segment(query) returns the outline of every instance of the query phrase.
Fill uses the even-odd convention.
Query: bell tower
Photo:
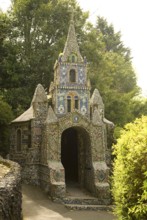
[[[52,101],[53,109],[57,117],[61,117],[65,115],[70,112],[74,112],[76,110],[80,112],[83,116],[89,117],[90,115],[90,82],[87,78],[87,65],[86,58],[83,59],[80,52],[75,31],[74,23],[73,18],[72,18],[70,22],[69,31],[68,29],[68,34],[63,53],[59,54],[58,60],[56,62],[54,66],[54,82],[51,83],[49,92],[52,96]]]

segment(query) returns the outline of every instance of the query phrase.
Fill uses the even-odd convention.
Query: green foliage
[[[136,81],[136,76],[132,66],[131,60],[130,53],[129,49],[124,47],[121,41],[121,37],[120,33],[115,33],[113,26],[108,24],[104,18],[98,17],[97,27],[95,28],[91,25],[88,26],[86,30],[83,46],[84,47],[83,54],[86,54],[87,58],[89,62],[89,68],[88,72],[92,83],[92,90],[96,87],[98,88],[102,96],[105,106],[106,118],[114,122],[116,125],[121,127],[130,121],[132,112],[131,111],[131,101],[134,96],[139,92]]]
[[[114,140],[116,140],[120,137],[122,129],[124,128],[117,126],[116,126],[114,130]]]
[[[113,183],[112,191],[116,207],[115,210],[119,220],[145,220],[147,216],[147,116],[143,116],[143,117],[134,121],[134,123],[130,123],[126,125],[124,130],[121,132],[121,136],[118,140],[117,144],[114,147],[114,153],[116,157],[114,162]]]
[[[133,116],[132,120],[134,120],[134,119],[142,116],[143,115],[147,115],[147,98],[139,97],[135,98],[134,98],[131,103],[131,106],[132,118]]]
[[[124,46],[122,41],[121,40],[121,34],[120,32],[116,32],[115,34],[114,28],[112,24],[108,25],[107,20],[105,18],[98,16],[97,21],[97,25],[96,27],[99,33],[102,33],[103,37],[103,41],[105,45],[105,50],[109,52],[115,52],[119,54],[124,56],[126,60],[130,60],[130,50]]]
[[[3,101],[1,97],[0,98],[0,155],[5,156],[6,156],[6,155],[9,151],[9,124],[13,117],[12,111],[10,106],[5,102]]]

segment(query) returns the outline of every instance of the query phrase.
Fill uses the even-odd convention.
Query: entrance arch
[[[91,182],[93,173],[92,169],[91,152],[90,141],[90,137],[88,133],[84,128],[80,127],[76,126],[78,127],[70,127],[63,131],[61,138],[61,161],[65,171],[65,183],[67,184],[71,182],[78,183],[81,187],[85,187],[87,189],[91,191]]]

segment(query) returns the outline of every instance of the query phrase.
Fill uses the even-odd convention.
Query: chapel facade
[[[68,185],[74,182],[78,183],[80,187],[85,189],[98,199],[100,204],[110,204],[109,170],[111,155],[111,151],[108,142],[112,137],[113,129],[114,125],[104,117],[104,105],[99,92],[96,88],[91,97],[90,92],[91,88],[87,73],[87,61],[81,55],[77,41],[73,19],[71,20],[68,32],[67,40],[62,54],[60,54],[54,66],[54,81],[50,84],[48,97],[42,85],[38,85],[35,91],[30,108],[11,123],[11,135],[10,158],[19,163],[22,167],[22,179],[26,182],[41,186],[53,199],[61,199],[66,197],[66,192]]]

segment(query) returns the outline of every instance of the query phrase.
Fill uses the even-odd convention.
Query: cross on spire
[[[71,11],[71,21],[69,22],[74,23],[74,10],[72,6]]]
[[[72,8],[70,8],[71,14],[70,26],[69,27],[68,34],[64,49],[62,59],[63,62],[67,62],[68,58],[72,53],[76,54],[77,58],[78,63],[79,62],[83,62],[83,59],[80,53],[78,44],[76,35],[75,31],[74,22],[74,9]]]

